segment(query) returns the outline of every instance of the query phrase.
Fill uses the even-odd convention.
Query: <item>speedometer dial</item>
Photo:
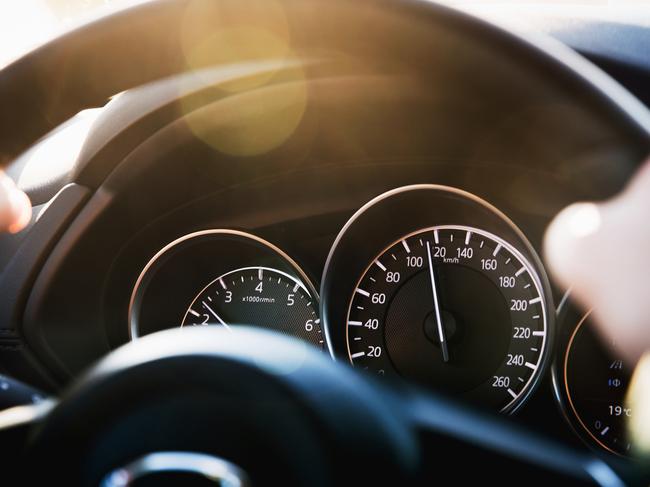
[[[550,287],[537,254],[524,235],[507,216],[477,196],[455,188],[436,185],[415,185],[395,189],[376,197],[353,215],[337,238],[328,258],[321,288],[323,320],[329,343],[335,355],[350,361],[354,366],[390,379],[415,383],[436,392],[443,392],[487,409],[510,413],[516,410],[533,391],[548,364],[549,347],[554,337],[554,309]]]
[[[508,409],[526,389],[539,365],[545,347],[546,317],[539,281],[532,266],[511,245],[494,235],[474,227],[458,226],[441,226],[426,229],[400,239],[377,257],[362,276],[351,301],[347,326],[349,356],[353,363],[383,375],[396,374],[429,387],[465,396],[474,402],[499,409]]]

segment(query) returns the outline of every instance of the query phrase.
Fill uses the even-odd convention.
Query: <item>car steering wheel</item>
[[[69,485],[258,485],[271,482],[287,485],[426,484],[439,480],[470,481],[479,474],[505,485],[520,484],[524,474],[537,481],[610,486],[624,485],[620,472],[594,455],[578,453],[503,419],[409,387],[395,388],[378,383],[296,341],[258,330],[191,329],[160,332],[129,344],[109,354],[68,389],[57,402],[44,402],[30,413],[0,425],[0,440],[23,452],[16,464],[31,481],[64,482]],[[522,70],[553,85],[601,120],[601,124],[639,153],[648,150],[650,124],[646,109],[609,78],[578,57],[556,46],[526,40],[453,10],[419,0],[283,0],[277,3],[283,11],[299,63],[327,60],[332,51],[348,59],[362,59],[369,73],[390,62],[416,74],[436,70],[431,47],[440,26],[480,48],[522,60]],[[182,19],[187,8],[212,10],[215,3],[208,0],[153,0],[97,19],[67,33],[4,68],[0,74],[0,161],[11,161],[41,137],[84,108],[100,105],[115,93],[187,71],[187,45],[180,41]],[[206,35],[230,28],[234,19],[267,7],[257,0],[219,0],[219,21],[197,26]],[[223,60],[207,56],[191,69],[207,68]]]

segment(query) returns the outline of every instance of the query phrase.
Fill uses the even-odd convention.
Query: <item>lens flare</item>
[[[263,69],[249,70],[247,74],[225,79],[208,95],[218,102],[218,108],[210,105],[197,109],[196,100],[182,105],[188,126],[195,136],[218,151],[233,156],[252,156],[265,153],[283,144],[294,132],[302,120],[307,105],[307,92],[304,72],[295,65],[287,19],[281,6],[273,0],[252,1],[244,14],[241,9],[215,2],[193,2],[187,7],[181,33],[183,50],[188,69],[200,76],[201,70],[208,66],[226,69],[230,67],[266,63]],[[286,67],[290,64],[294,64],[288,77]],[[270,67],[269,61],[273,61],[275,68]]]

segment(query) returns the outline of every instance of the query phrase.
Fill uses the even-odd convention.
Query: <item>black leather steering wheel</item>
[[[32,431],[24,460],[32,481],[64,482],[70,485],[97,485],[101,482],[125,482],[142,470],[142,459],[155,457],[180,462],[187,458],[167,454],[205,455],[219,462],[222,485],[281,483],[285,485],[424,484],[451,477],[458,483],[475,477],[472,462],[480,466],[480,474],[506,485],[521,483],[523,473],[541,483],[555,481],[613,486],[623,484],[617,473],[600,459],[571,450],[523,430],[508,421],[409,389],[390,389],[364,378],[297,342],[252,329],[232,334],[219,330],[166,331],[137,341],[110,354],[70,388],[54,408],[45,408],[28,423]],[[284,0],[280,2],[299,62],[328,61],[336,53],[334,65],[362,58],[369,73],[387,66],[417,76],[435,71],[434,46],[442,32],[485,52],[476,59],[489,67],[493,52],[521,61],[521,70],[565,94],[620,140],[628,141],[631,153],[642,154],[649,146],[650,123],[645,109],[613,81],[570,53],[527,41],[475,19],[425,1]],[[267,14],[268,3],[254,0],[161,0],[146,2],[81,26],[26,55],[0,72],[0,161],[8,162],[61,123],[84,108],[100,105],[113,94],[156,80],[189,70],[181,26],[188,7],[211,21],[196,26],[196,40],[227,28],[240,17]],[[204,471],[178,466],[172,475],[154,470],[150,478],[134,482],[179,482],[217,482]],[[213,66],[223,60],[207,56],[191,69]],[[459,457],[466,466],[447,474]],[[239,62],[260,60],[253,54]]]

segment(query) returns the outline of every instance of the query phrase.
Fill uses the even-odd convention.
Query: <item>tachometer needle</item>
[[[440,344],[443,356],[443,361],[448,363],[449,357],[448,348],[443,325],[441,317],[440,308],[433,267],[432,260],[430,243],[427,240],[427,252],[428,256],[429,272],[431,284],[434,305],[434,309]]]
[[[204,301],[202,301],[202,305],[217,319],[219,323],[225,327],[228,331],[232,331],[232,330],[228,324],[220,318],[214,310]]]

